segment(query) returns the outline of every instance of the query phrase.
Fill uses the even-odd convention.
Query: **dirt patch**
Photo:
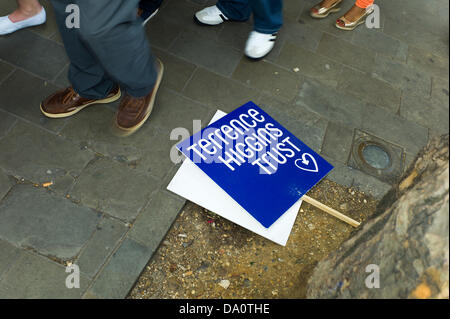
[[[192,203],[188,202],[163,241],[127,298],[305,298],[306,283],[316,263],[332,251],[336,250],[350,235],[354,228],[321,211],[306,203],[303,203],[286,247],[280,246],[224,219]],[[324,179],[308,195],[344,213],[357,221],[363,221],[374,212],[377,202],[369,196],[355,190],[344,187]]]

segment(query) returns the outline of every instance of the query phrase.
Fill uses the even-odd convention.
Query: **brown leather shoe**
[[[120,103],[116,119],[116,126],[122,131],[121,134],[126,136],[131,134],[138,130],[143,125],[150,115],[153,109],[155,99],[164,71],[164,67],[161,61],[158,58],[156,62],[158,69],[157,80],[151,92],[146,96],[138,98],[133,97],[127,94]]]
[[[68,88],[61,90],[46,98],[41,104],[40,108],[42,113],[46,116],[52,118],[62,118],[74,115],[86,107],[93,104],[101,104],[113,102],[119,99],[121,95],[120,88],[118,87],[114,88],[106,98],[102,99],[89,99],[81,97],[78,93],[76,93],[72,87],[68,87]]]

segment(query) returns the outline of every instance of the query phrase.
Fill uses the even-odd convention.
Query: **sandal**
[[[371,14],[374,10],[370,8],[367,8],[364,14],[355,21],[352,22],[345,18],[345,15],[338,19],[337,20],[335,26],[339,29],[348,31],[352,31],[353,30],[358,26],[364,23],[365,23],[367,16]],[[341,23],[342,24],[344,25],[342,27]]]
[[[327,18],[329,14],[340,11],[341,8],[337,6],[341,4],[342,0],[337,0],[332,6],[328,8],[322,7],[318,4],[311,8],[310,13],[311,17],[319,19]]]

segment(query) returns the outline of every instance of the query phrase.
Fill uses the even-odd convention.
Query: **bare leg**
[[[15,23],[16,22],[22,21],[31,17],[37,14],[42,10],[42,6],[40,4],[38,0],[17,0],[18,8],[14,11],[8,16],[11,21]]]

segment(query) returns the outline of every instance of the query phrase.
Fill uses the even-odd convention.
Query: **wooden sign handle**
[[[343,214],[332,208],[327,206],[312,198],[306,195],[305,194],[302,198],[304,201],[324,211],[329,214],[334,216],[339,219],[353,226],[353,227],[357,227],[361,224],[360,223]]]

